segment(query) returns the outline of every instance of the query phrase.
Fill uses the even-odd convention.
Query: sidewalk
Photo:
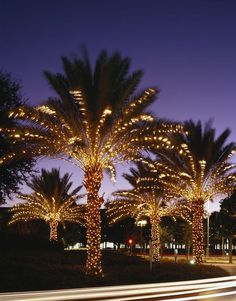
[[[222,263],[205,263],[205,265],[213,265],[221,268],[227,272],[231,275],[236,275],[236,264]]]
[[[229,264],[229,257],[227,256],[208,256],[210,257],[205,257],[205,259],[206,263],[210,263],[225,264]],[[233,257],[233,263],[235,263],[236,265],[236,258],[234,255]]]
[[[231,275],[236,275],[236,256],[233,256],[233,263],[229,263],[229,257],[227,256],[209,256],[204,258],[204,261],[205,259],[204,265],[212,265],[217,266],[221,268],[227,272]],[[184,256],[180,256],[180,258],[184,258]]]
[[[212,265],[217,266],[223,269],[231,275],[236,275],[236,258],[234,255],[233,259],[233,263],[229,263],[229,259],[228,256],[223,256],[225,257],[220,256],[216,257],[214,256],[210,256],[206,258],[206,262],[205,265]]]

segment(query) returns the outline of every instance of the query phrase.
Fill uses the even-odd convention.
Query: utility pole
[[[209,257],[209,233],[210,235],[209,230],[209,214],[208,212],[207,219],[207,240],[206,253],[206,257]]]
[[[209,257],[209,246],[210,242],[209,241],[210,236],[209,229],[210,231],[210,226],[209,222],[210,224],[210,220],[209,205],[209,200],[207,203],[207,232],[206,247],[206,257]]]

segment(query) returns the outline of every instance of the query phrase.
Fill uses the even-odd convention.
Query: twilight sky
[[[31,104],[38,104],[53,94],[42,74],[42,70],[61,71],[61,55],[72,57],[79,54],[81,45],[87,45],[92,62],[101,49],[107,49],[110,53],[117,50],[124,56],[132,57],[132,69],[144,69],[145,74],[140,88],[156,85],[162,90],[152,109],[158,116],[181,121],[190,119],[206,121],[211,117],[214,121],[214,125],[219,133],[227,127],[232,129],[231,140],[236,141],[235,119],[236,115],[236,2],[232,0],[123,0],[116,1],[112,0],[33,0],[0,0],[0,69],[11,72],[13,77],[22,81],[23,93]],[[50,168],[60,166],[62,171],[73,172],[73,180],[79,184],[82,180],[82,174],[73,167],[57,161],[41,160],[38,167]],[[107,198],[112,190],[125,187],[125,181],[119,176],[118,182],[115,186],[106,178],[101,190]],[[118,169],[119,175],[128,170],[127,165]],[[212,210],[216,209],[218,205],[212,205]]]

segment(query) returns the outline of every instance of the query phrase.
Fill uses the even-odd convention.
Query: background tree
[[[160,228],[160,256],[163,257],[165,248],[165,244],[169,243],[168,244],[173,242],[174,240],[174,232],[173,227],[174,227],[172,218],[168,217],[164,217],[161,219]]]
[[[126,245],[128,244],[128,240],[131,238],[133,239],[136,235],[136,228],[135,221],[133,218],[127,217],[129,218],[122,219],[121,221],[111,225],[110,223],[108,227],[106,233],[107,237],[107,241],[112,242],[113,242],[116,248],[120,249],[121,244]]]
[[[69,192],[72,185],[70,181],[71,176],[67,173],[62,177],[60,177],[59,169],[53,169],[49,171],[42,169],[40,176],[34,175],[28,185],[33,191],[31,194],[19,194],[19,197],[26,202],[15,205],[10,211],[12,212],[12,218],[9,224],[13,224],[19,222],[25,222],[33,220],[43,220],[50,225],[50,241],[57,241],[58,223],[64,224],[66,222],[78,223],[83,224],[85,223],[84,214],[85,216],[85,205],[77,205],[76,201],[84,195],[77,195],[82,186],[78,187],[71,192]]]
[[[223,227],[223,220],[222,220],[220,212],[216,211],[215,211],[211,213],[209,223],[209,229],[211,241],[215,244],[220,244],[221,246],[221,255],[224,256],[225,254],[225,239],[224,235],[225,235]]]
[[[67,227],[61,227],[59,234],[61,234],[62,240],[65,246],[73,246],[79,243],[84,247],[86,247],[86,237],[85,218],[83,224],[77,223],[70,223],[65,226]]]
[[[229,240],[229,263],[232,263],[232,248],[234,235],[236,234],[236,189],[231,196],[226,198],[221,201],[220,207],[219,218],[221,222],[222,227],[221,228],[222,235]]]
[[[191,237],[191,224],[189,221],[179,218],[166,217],[162,219],[161,224],[161,230],[164,235],[163,238],[161,236],[162,243],[162,247],[164,250],[164,244],[166,243],[170,243],[170,242],[175,245],[173,248],[177,248],[177,245],[181,245],[184,244],[186,249],[186,255],[188,260],[190,255]]]
[[[32,108],[25,106],[11,112],[10,115],[22,121],[14,131],[5,129],[4,131],[15,141],[24,139],[31,146],[24,150],[18,150],[17,154],[25,156],[32,153],[35,157],[42,156],[52,156],[61,157],[74,163],[84,171],[84,185],[87,191],[87,240],[88,246],[86,266],[87,274],[96,275],[102,275],[100,243],[101,239],[101,224],[100,209],[104,199],[98,195],[103,178],[103,171],[108,171],[114,180],[115,176],[115,164],[139,159],[142,151],[151,146],[155,148],[172,146],[169,138],[170,132],[182,130],[182,126],[160,120],[154,123],[151,115],[145,112],[146,108],[153,102],[157,93],[156,89],[150,88],[134,96],[134,92],[142,76],[141,70],[129,73],[130,59],[121,57],[119,53],[115,53],[110,56],[104,51],[99,54],[93,69],[91,65],[86,52],[82,58],[76,58],[72,61],[64,57],[62,60],[64,73],[60,74],[45,73],[50,85],[56,93],[58,97],[49,99],[45,105]],[[17,152],[13,152],[10,156],[15,156]],[[2,158],[3,163],[9,158]],[[163,139],[159,140],[160,135]]]
[[[9,162],[5,165],[0,165],[0,204],[5,202],[6,197],[10,197],[11,193],[17,193],[19,190],[19,185],[26,181],[29,174],[32,170],[34,163],[32,159],[27,158],[21,159],[17,158]],[[15,109],[24,104],[24,100],[20,93],[21,86],[17,81],[11,78],[10,74],[0,71],[0,128],[4,127],[8,127],[10,128],[15,125],[15,121],[11,118],[8,117],[9,111]],[[3,157],[12,152],[15,147],[10,141],[8,137],[0,130],[0,158]],[[25,142],[21,141],[22,147],[25,147],[24,143]]]

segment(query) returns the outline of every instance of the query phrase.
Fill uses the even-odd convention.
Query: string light
[[[50,101],[44,105],[36,107],[21,107],[9,113],[10,116],[20,120],[19,126],[14,129],[3,129],[11,138],[12,142],[23,139],[28,147],[24,149],[24,156],[43,157],[41,156],[67,158],[84,171],[84,182],[87,192],[87,230],[88,252],[86,267],[87,273],[93,275],[102,274],[100,246],[101,231],[100,222],[100,210],[103,200],[99,195],[99,191],[103,177],[103,172],[108,171],[111,175],[112,179],[115,180],[115,164],[138,160],[142,152],[149,149],[173,148],[170,138],[170,134],[183,131],[182,125],[154,121],[154,117],[147,113],[140,113],[147,105],[151,103],[157,91],[151,88],[145,91],[141,96],[125,103],[122,110],[113,112],[113,108],[109,106],[104,107],[100,116],[95,121],[88,108],[86,97],[82,90],[76,89],[70,91],[67,96],[59,101]],[[3,164],[15,156],[17,152],[0,159]],[[157,138],[162,135],[161,141]]]
[[[8,224],[13,224],[19,222],[26,222],[34,220],[43,220],[49,225],[50,229],[50,240],[57,241],[57,229],[59,223],[70,222],[84,224],[84,220],[85,206],[81,205],[76,205],[75,198],[71,197],[67,200],[61,204],[61,202],[52,198],[51,199],[47,198],[43,195],[38,193],[36,193],[29,195],[20,195],[18,196],[27,203],[21,203],[16,205],[10,209],[12,216],[11,220]]]
[[[203,261],[204,250],[203,245],[203,229],[204,207],[205,202],[213,199],[217,196],[232,193],[236,185],[236,179],[235,164],[229,163],[229,159],[234,151],[234,150],[227,155],[225,155],[223,159],[209,169],[206,168],[207,162],[206,160],[196,160],[190,150],[187,144],[182,144],[181,146],[183,151],[181,154],[183,160],[180,166],[169,160],[165,160],[153,162],[146,160],[145,162],[155,174],[161,170],[165,171],[161,177],[146,177],[139,179],[139,183],[145,183],[146,187],[152,188],[146,184],[151,182],[160,183],[167,194],[171,194],[174,200],[181,198],[191,202],[192,220],[193,256],[197,264],[201,264]]]
[[[160,235],[159,228],[161,217],[167,216],[176,217],[180,217],[190,222],[190,210],[186,202],[171,202],[171,195],[165,194],[164,196],[161,190],[161,186],[157,187],[156,183],[152,183],[148,187],[140,186],[135,188],[137,189],[118,191],[113,193],[114,199],[106,204],[107,210],[107,214],[109,218],[111,223],[115,223],[126,217],[131,217],[135,218],[137,222],[147,217],[150,221],[151,227],[151,237],[153,253],[153,261],[159,261],[160,253]]]

